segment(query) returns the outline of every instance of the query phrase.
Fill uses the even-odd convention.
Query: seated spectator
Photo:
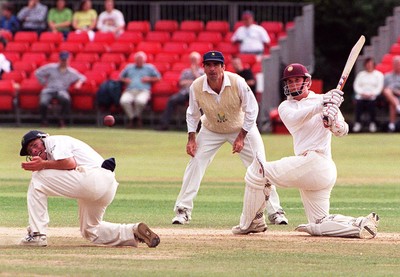
[[[252,71],[248,68],[244,68],[241,60],[240,57],[236,56],[231,60],[231,63],[236,73],[245,79],[246,82],[254,94],[256,93],[256,80]]]
[[[5,72],[10,72],[11,70],[11,62],[8,60],[7,59],[4,55],[5,54],[0,53],[0,78],[1,80],[2,73]]]
[[[393,60],[393,71],[389,72],[384,75],[384,85],[383,94],[387,100],[389,104],[389,117],[388,132],[392,132],[396,131],[396,121],[397,113],[400,113],[400,103],[399,99],[400,95],[400,56],[395,56]]]
[[[14,6],[10,3],[4,2],[1,7],[2,11],[2,15],[0,19],[0,34],[2,30],[3,31],[7,31],[13,34],[14,35],[20,28],[20,24],[17,18],[13,13],[14,10]],[[0,36],[1,38],[1,33]]]
[[[57,32],[61,32],[63,35],[65,39],[66,39],[69,32],[71,28],[72,20],[73,13],[71,9],[66,6],[66,1],[64,0],[57,0],[56,2],[56,6],[50,9],[47,19],[49,28],[49,30],[56,33]]]
[[[201,55],[197,52],[192,52],[189,56],[190,63],[190,67],[183,70],[180,76],[179,83],[180,88],[179,92],[169,97],[169,99],[166,108],[161,117],[161,124],[158,128],[158,130],[168,130],[170,121],[172,116],[175,109],[178,105],[186,105],[189,99],[189,89],[193,81],[197,78],[204,74],[204,70],[201,66]]]
[[[375,61],[371,58],[367,58],[364,62],[364,70],[360,71],[357,75],[353,84],[355,95],[355,123],[353,127],[353,132],[360,132],[362,129],[362,116],[365,111],[369,114],[369,119],[368,124],[370,132],[377,132],[376,117],[376,100],[377,96],[381,94],[383,87],[384,79],[384,75],[379,71],[375,69]]]
[[[233,34],[231,38],[231,42],[240,44],[239,51],[242,53],[255,54],[260,55],[264,53],[264,47],[268,45],[271,40],[266,30],[262,26],[258,25],[254,22],[254,16],[253,12],[249,11],[244,11],[242,15],[242,19],[245,25],[239,27]]]
[[[156,68],[152,64],[146,63],[147,56],[144,52],[140,51],[134,54],[134,64],[129,64],[124,68],[120,74],[120,80],[127,86],[121,97],[120,104],[124,111],[127,115],[129,120],[127,128],[139,127],[138,128],[142,127],[142,113],[150,98],[150,92],[152,83],[159,81],[161,79],[161,75]]]
[[[110,32],[114,33],[116,37],[120,35],[120,34],[124,32],[125,24],[124,16],[123,16],[122,12],[116,9],[114,9],[114,1],[112,0],[105,0],[104,3],[105,11],[101,12],[98,19],[97,24],[97,30],[103,32]]]
[[[93,40],[95,35],[94,31],[96,27],[97,21],[97,14],[96,10],[92,9],[92,4],[91,0],[83,0],[80,2],[79,9],[73,14],[73,18],[72,25],[73,27],[76,32],[87,32],[88,35],[90,40]]]
[[[48,106],[52,99],[57,99],[61,107],[61,115],[59,123],[60,127],[65,127],[65,118],[70,115],[71,98],[68,89],[73,84],[76,89],[79,89],[86,80],[86,77],[68,65],[70,56],[68,52],[62,51],[64,52],[60,52],[58,63],[50,63],[42,66],[35,71],[35,75],[38,80],[44,87],[40,94],[40,106],[41,122],[42,126],[48,126],[47,113]]]
[[[18,12],[17,17],[20,22],[21,22],[22,26],[21,30],[26,31],[34,31],[39,34],[47,29],[46,21],[48,8],[47,6],[40,3],[40,0],[28,0],[28,5],[24,7]]]

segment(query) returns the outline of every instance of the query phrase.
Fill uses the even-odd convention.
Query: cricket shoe
[[[189,224],[191,217],[190,213],[188,209],[183,207],[178,207],[176,216],[172,219],[172,224],[181,224],[181,225],[185,224]]]
[[[285,214],[283,210],[279,210],[279,211],[275,213],[268,216],[268,218],[271,224],[278,225],[286,225],[288,224],[288,220],[285,216]]]
[[[134,235],[139,241],[140,242],[145,243],[149,246],[147,247],[153,248],[157,246],[160,242],[160,240],[159,236],[155,233],[144,223],[139,223],[134,225],[133,230]]]
[[[232,233],[235,235],[246,235],[252,233],[259,233],[264,232],[267,230],[267,226],[265,222],[252,222],[248,228],[246,229],[242,229],[241,230],[240,225],[234,226],[232,229]]]
[[[20,241],[19,245],[26,246],[30,246],[43,247],[47,246],[47,238],[45,234],[41,234],[38,232],[31,232],[31,230],[29,226],[27,229],[28,230],[28,234]]]
[[[371,239],[377,236],[377,228],[378,227],[380,218],[379,217],[376,213],[372,212],[361,221],[359,237],[362,239]]]

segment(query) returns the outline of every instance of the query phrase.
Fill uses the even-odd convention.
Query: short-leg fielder
[[[330,91],[323,95],[318,95],[309,90],[311,83],[311,76],[302,64],[291,64],[285,68],[283,75],[284,89],[287,99],[281,103],[278,109],[280,117],[293,137],[295,156],[287,157],[277,161],[267,162],[261,152],[248,168],[245,177],[246,187],[245,191],[243,209],[239,225],[232,228],[233,234],[242,234],[255,233],[253,227],[256,223],[260,213],[265,209],[265,198],[269,196],[271,185],[284,188],[295,187],[299,188],[306,215],[309,223],[300,225],[295,229],[316,236],[327,236],[365,238],[372,238],[376,237],[379,218],[377,214],[372,213],[365,217],[351,217],[337,214],[333,215],[329,214],[331,191],[336,181],[337,175],[336,167],[331,155],[331,140],[332,134],[339,137],[346,135],[348,131],[348,127],[339,108],[343,100],[343,92],[336,89]]]

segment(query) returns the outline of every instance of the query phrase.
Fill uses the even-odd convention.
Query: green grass
[[[400,245],[398,239],[380,241],[379,237],[371,241],[330,238],[313,238],[308,236],[288,237],[274,237],[273,234],[282,231],[291,231],[306,220],[298,191],[294,189],[279,189],[280,199],[290,221],[289,226],[270,226],[265,236],[249,236],[241,237],[227,236],[217,239],[205,236],[166,237],[156,249],[150,249],[142,245],[138,248],[102,247],[94,246],[81,238],[49,237],[49,247],[28,249],[1,242],[6,238],[0,240],[0,276],[52,276],[56,275],[75,276],[284,276],[397,276],[400,271]],[[193,220],[189,226],[171,226],[173,204],[179,192],[184,171],[189,158],[185,151],[187,135],[183,132],[128,131],[116,128],[68,128],[44,130],[52,134],[67,134],[86,141],[105,157],[115,156],[117,161],[116,175],[120,184],[115,200],[107,209],[105,220],[115,222],[132,222],[143,221],[155,228],[173,228],[177,230],[188,228],[206,228],[226,230],[237,224],[241,213],[245,171],[238,156],[231,154],[230,146],[226,145],[220,150],[204,177],[193,211]],[[333,154],[338,170],[338,180],[331,197],[331,213],[360,216],[376,210],[382,218],[379,231],[385,233],[398,233],[400,220],[399,187],[398,180],[400,180],[398,134],[359,134],[339,139],[333,138]],[[19,168],[23,157],[19,157],[20,139],[27,129],[1,128],[0,149],[0,227],[21,228],[27,226],[26,192],[31,174]],[[60,198],[49,198],[50,227],[78,227],[76,200]],[[268,159],[274,160],[293,154],[291,136],[263,135]]]

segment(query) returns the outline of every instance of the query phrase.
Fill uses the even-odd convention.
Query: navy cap
[[[44,138],[48,136],[49,135],[41,131],[36,130],[32,130],[30,131],[24,135],[21,141],[21,145],[20,156],[27,156],[28,154],[27,149],[26,149],[29,143],[33,140],[37,138]]]
[[[69,52],[65,51],[63,51],[59,53],[59,58],[62,60],[67,60],[69,57]]]
[[[248,10],[247,10],[243,12],[242,15],[242,19],[251,18],[249,17],[254,18],[254,13],[252,11]]]
[[[224,63],[224,57],[222,53],[218,51],[209,51],[203,55],[203,63],[207,62],[208,61],[214,61],[222,63]]]

